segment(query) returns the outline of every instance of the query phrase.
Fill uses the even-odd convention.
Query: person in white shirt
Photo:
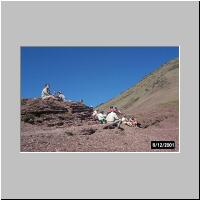
[[[57,91],[57,95],[55,96],[57,96],[59,100],[64,101],[65,101],[65,97],[63,93],[59,91],[58,93]]]
[[[53,95],[52,96],[50,92],[49,85],[47,84],[45,84],[45,86],[42,91],[41,97],[44,101],[44,99],[47,99],[51,98],[56,99]]]
[[[94,119],[97,119],[98,109],[94,110],[92,115]]]
[[[97,117],[100,123],[102,124],[106,123],[106,119],[105,115],[103,111],[101,111],[101,112],[97,114]]]
[[[59,94],[59,98],[63,101],[65,101],[65,97],[64,94],[60,93],[62,94]]]
[[[107,123],[109,123],[115,126],[116,126],[116,124],[119,129],[122,122],[122,120],[118,118],[117,114],[115,112],[111,112],[107,115],[106,119]]]

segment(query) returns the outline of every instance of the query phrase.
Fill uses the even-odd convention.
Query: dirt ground
[[[140,128],[129,127],[125,125],[121,125],[125,130],[113,129],[103,129],[103,125],[92,122],[88,122],[84,125],[65,127],[52,127],[38,126],[27,123],[21,122],[21,152],[149,152],[154,151],[170,152],[179,151],[179,131],[177,121],[172,118],[163,121],[158,125],[152,126],[144,129]],[[175,141],[175,149],[167,149],[157,150],[151,149],[151,141]]]

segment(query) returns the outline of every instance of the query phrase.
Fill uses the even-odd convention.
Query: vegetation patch
[[[179,68],[179,64],[175,64],[177,65],[172,65],[169,69],[168,71],[171,71],[175,69]]]
[[[25,114],[27,115],[22,115],[22,119],[21,120],[27,123],[34,124],[35,116],[31,114]]]

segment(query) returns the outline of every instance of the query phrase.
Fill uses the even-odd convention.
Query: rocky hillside
[[[179,60],[175,59],[163,65],[158,69],[146,77],[136,85],[125,92],[121,95],[98,107],[101,110],[107,110],[112,105],[116,106],[122,111],[123,115],[134,115],[143,126],[140,128],[132,127],[122,124],[122,129],[105,129],[105,124],[101,124],[92,118],[93,109],[79,102],[63,102],[51,99],[47,100],[35,99],[21,99],[21,138],[20,147],[22,152],[138,152],[161,151],[179,151],[179,114],[178,110],[179,100]],[[157,150],[151,149],[151,141],[175,141],[176,146],[175,149],[161,149]]]
[[[100,105],[98,108],[101,110],[107,110],[111,105],[116,106],[124,113],[127,113],[139,116],[140,117],[142,115],[148,117],[154,113],[161,114],[160,111],[161,110],[165,111],[170,109],[170,113],[162,113],[165,114],[170,114],[171,110],[174,113],[178,113],[179,105],[179,59],[174,59],[167,63],[162,65],[155,71],[147,76],[137,84],[126,91],[119,96],[110,100],[104,104]]]
[[[35,125],[44,125],[50,127],[64,126],[75,125],[81,124],[84,120],[85,121],[91,120],[91,115],[93,111],[93,109],[81,103],[77,102],[78,103],[64,102],[60,101],[51,99],[47,100],[35,99],[22,99],[21,102],[21,121],[27,123]]]

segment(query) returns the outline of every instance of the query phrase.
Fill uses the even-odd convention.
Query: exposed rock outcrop
[[[45,125],[49,127],[57,126],[72,125],[77,125],[83,121],[88,121],[92,119],[91,114],[92,116],[93,109],[79,102],[65,102],[52,99],[44,100],[43,100],[39,98],[37,99],[22,99],[21,102],[21,120],[27,123],[39,125]]]

